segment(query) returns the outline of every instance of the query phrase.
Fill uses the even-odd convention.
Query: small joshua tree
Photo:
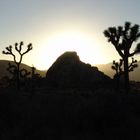
[[[24,55],[30,51],[31,49],[32,51],[32,44],[31,43],[27,45],[27,49],[26,50],[22,52],[23,41],[22,43],[22,41],[19,43],[15,43],[14,46],[14,50],[17,51],[18,55],[19,54],[19,60],[17,60],[18,58],[18,56],[17,57],[13,50],[13,46],[9,45],[11,46],[6,47],[6,51],[2,51],[3,54],[14,56],[13,57],[16,68],[15,72],[16,70],[16,75],[17,87],[18,91],[20,88],[20,65],[22,61]]]
[[[17,69],[16,65],[14,65],[10,63],[8,63],[8,67],[7,70],[12,76],[10,82],[12,82],[12,83],[16,81]],[[23,68],[19,70],[20,78],[22,81],[25,81],[27,78],[31,73],[26,70],[26,69]]]
[[[108,39],[108,42],[111,42],[114,46],[117,51],[121,57],[124,63],[123,62],[124,67],[124,71],[125,85],[125,89],[127,94],[129,90],[130,85],[129,87],[129,67],[128,60],[129,58],[134,56],[135,54],[140,53],[140,43],[136,45],[136,47],[134,51],[132,52],[130,52],[130,50],[132,46],[132,44],[138,40],[140,38],[139,25],[136,24],[134,25],[132,27],[130,22],[126,22],[124,26],[125,27],[120,26],[116,27],[110,27],[106,30],[104,32],[105,37],[109,38]]]
[[[124,63],[123,59],[120,59],[119,63],[118,61],[117,63],[114,59],[113,64],[111,68],[116,72],[114,76],[114,80],[115,79],[117,83],[115,84],[117,84],[117,88],[119,88],[119,83],[121,75],[125,74],[124,73],[123,63]],[[130,61],[128,68],[128,72],[132,72],[134,69],[138,67],[137,60],[134,60],[133,56],[131,59],[131,63]]]
[[[115,72],[114,79],[116,83],[116,87],[118,91],[119,88],[120,82],[120,77],[123,73],[122,64],[123,66],[123,61],[121,58],[119,62],[114,61],[116,60],[113,61],[113,65],[111,67],[116,73]]]
[[[116,60],[113,61],[113,65],[110,67],[117,72],[116,73],[115,75],[117,75],[117,76],[122,74],[123,72],[122,68],[123,60],[121,58],[119,62],[114,61]]]
[[[17,70],[16,66],[11,64],[12,63],[8,63],[8,66],[7,71],[12,75],[12,79],[15,79],[16,75],[16,70]]]
[[[40,84],[38,83],[39,81],[40,78],[41,80],[41,78],[40,74],[36,73],[36,69],[33,65],[31,68],[31,90],[32,88],[31,94],[31,98],[33,96],[36,86]]]
[[[16,80],[16,76],[17,70],[16,66],[11,64],[12,63],[8,63],[7,71],[11,74],[12,77],[9,79],[9,84],[11,85],[12,84],[13,85],[14,84]]]
[[[31,73],[27,71],[27,70],[23,68],[23,69],[20,70],[20,77],[24,80],[28,78],[28,77]]]

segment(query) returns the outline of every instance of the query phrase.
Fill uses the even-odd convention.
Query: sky
[[[0,52],[6,49],[4,48],[10,45],[14,45],[16,41],[17,42],[24,41],[24,50],[28,44],[31,43],[33,44],[33,50],[31,51],[23,57],[23,63],[31,66],[34,65],[38,69],[43,70],[48,69],[57,58],[59,56],[66,51],[77,51],[77,53],[80,57],[81,60],[92,65],[98,64],[98,63],[102,64],[111,62],[120,58],[113,45],[107,42],[107,38],[104,37],[103,31],[111,26],[123,26],[126,21],[129,21],[133,24],[140,24],[140,15],[139,17],[140,10],[139,6],[140,2],[139,0],[0,0]],[[5,54],[0,53],[0,60],[6,59],[7,60],[13,60],[12,56],[3,55]],[[136,56],[136,60],[140,58],[139,56]]]

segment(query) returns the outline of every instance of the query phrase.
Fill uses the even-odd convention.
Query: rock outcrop
[[[58,58],[49,69],[47,72],[46,77],[48,82],[51,86],[60,87],[65,87],[74,88],[72,87],[79,88],[94,88],[106,85],[108,83],[112,80],[102,72],[100,71],[99,71],[97,67],[93,67],[89,64],[86,64],[80,61],[79,57],[76,52],[66,52],[59,57]]]

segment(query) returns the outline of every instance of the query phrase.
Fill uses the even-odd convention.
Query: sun
[[[38,64],[37,62],[38,66],[37,67],[42,70],[47,69],[51,66],[56,59],[62,54],[67,51],[76,51],[78,55],[80,58],[80,60],[86,63],[95,64],[102,63],[104,58],[99,55],[100,52],[101,54],[101,48],[96,42],[93,38],[83,33],[67,31],[68,32],[60,32],[55,34],[51,36],[41,45],[41,49],[38,50],[39,55]]]

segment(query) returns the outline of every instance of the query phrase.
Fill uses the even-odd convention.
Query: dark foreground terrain
[[[3,140],[59,140],[57,139],[64,140],[101,140],[105,139],[112,140],[135,140],[140,139],[140,95],[138,91],[133,91],[127,95],[122,92],[124,91],[116,92],[110,89],[99,89],[95,91],[84,89],[67,89],[63,90],[59,89],[41,89],[36,91],[32,97],[30,96],[30,92],[25,92],[7,91],[3,90],[0,94],[0,139]]]

